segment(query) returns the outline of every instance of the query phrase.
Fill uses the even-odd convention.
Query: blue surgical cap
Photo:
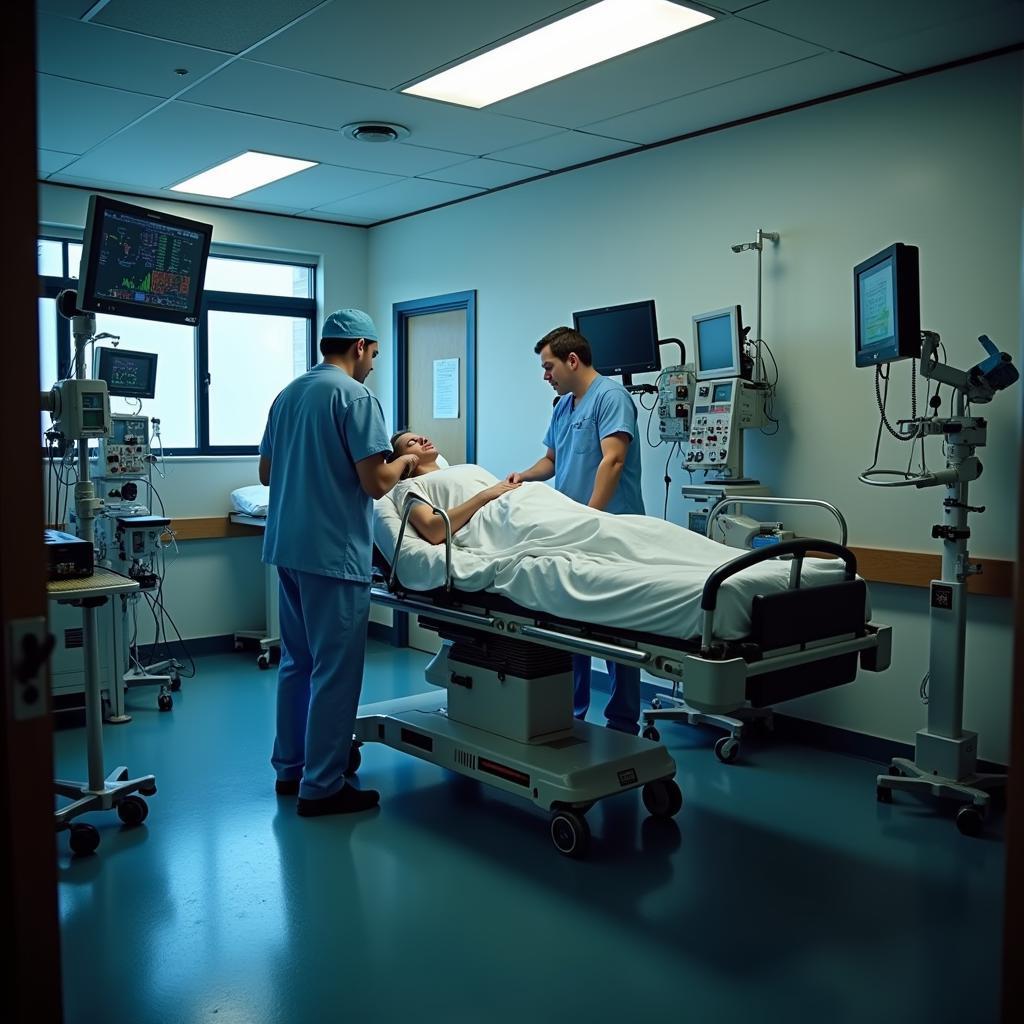
[[[325,320],[321,334],[321,338],[328,339],[357,339],[362,338],[368,341],[378,341],[377,330],[372,320],[368,314],[361,310],[353,308],[348,308],[335,311]]]

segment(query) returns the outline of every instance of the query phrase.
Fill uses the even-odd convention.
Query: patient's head
[[[413,475],[420,475],[440,468],[437,463],[439,452],[430,439],[425,436],[406,430],[397,432],[391,437],[392,453],[392,458],[411,453],[419,456],[419,463]]]

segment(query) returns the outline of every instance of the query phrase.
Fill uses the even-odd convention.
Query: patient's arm
[[[475,513],[496,498],[521,485],[502,481],[476,494],[466,501],[446,511],[450,522],[453,534],[467,524]],[[421,537],[432,544],[442,544],[445,540],[445,526],[440,517],[436,515],[431,508],[417,502],[408,519]]]
[[[546,453],[540,460],[527,470],[518,473],[514,472],[507,475],[506,482],[516,484],[531,481],[546,481],[555,475],[555,452],[549,448]]]
[[[620,479],[631,439],[625,432],[617,432],[601,439],[602,458],[596,471],[593,491],[588,504],[591,508],[603,510],[613,498]]]

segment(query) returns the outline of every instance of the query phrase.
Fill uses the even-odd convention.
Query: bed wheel
[[[656,742],[660,741],[660,734],[656,727],[652,724],[651,724],[644,727],[642,735],[646,739]]]
[[[645,807],[652,816],[663,818],[670,818],[676,815],[682,806],[682,794],[678,785],[673,779],[662,779],[644,785],[642,791],[642,797]]]
[[[158,697],[158,709],[162,712],[166,712],[172,710],[173,706],[173,699],[169,693],[161,692]]]
[[[344,774],[347,776],[355,775],[358,771],[361,764],[361,754],[359,748],[361,744],[354,739],[350,747],[347,766]]]
[[[257,664],[260,670],[265,670],[269,669],[271,664],[270,659],[267,653],[261,653],[257,658]]]
[[[876,785],[876,796],[877,802],[882,803],[891,804],[893,801],[892,789],[881,785]]]
[[[972,837],[977,837],[981,835],[983,830],[983,816],[977,807],[969,804],[960,808],[956,816],[956,825],[959,832],[964,835]]]
[[[717,740],[714,746],[715,756],[723,763],[730,764],[735,762],[738,758],[740,751],[740,745],[738,740],[732,736],[723,736]]]
[[[566,856],[577,859],[583,858],[589,849],[590,839],[590,829],[583,815],[571,809],[559,809],[552,813],[550,825],[551,838],[558,851]]]

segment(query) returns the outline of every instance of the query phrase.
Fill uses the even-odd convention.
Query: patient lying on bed
[[[501,592],[524,607],[569,619],[681,638],[700,634],[700,594],[710,572],[741,553],[672,523],[646,516],[614,515],[583,506],[543,483],[508,484],[475,464],[438,468],[438,452],[428,439],[407,432],[394,437],[396,451],[414,450],[421,457],[416,473],[375,504],[374,540],[385,556],[393,560],[400,520],[412,494],[446,510],[452,523],[452,579],[459,590]],[[714,633],[722,639],[738,639],[749,633],[751,600],[755,594],[787,589],[791,563],[772,560],[756,566],[728,580],[720,590]],[[445,577],[444,525],[431,509],[421,505],[411,512],[409,521],[418,535],[404,537],[399,566],[399,577],[406,588],[425,591],[443,585]],[[838,582],[844,573],[841,561],[806,559],[802,574],[804,585]]]

